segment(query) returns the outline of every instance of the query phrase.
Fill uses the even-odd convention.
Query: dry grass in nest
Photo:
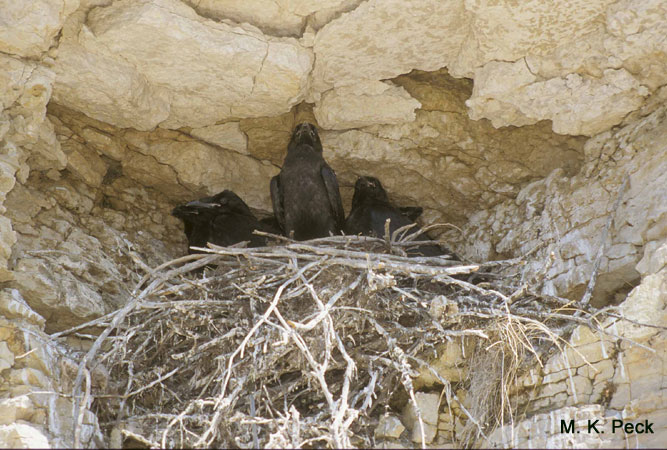
[[[74,415],[80,425],[84,407],[92,404],[107,432],[115,427],[140,442],[153,447],[373,447],[376,420],[399,391],[415,402],[412,380],[439,343],[466,335],[477,341],[467,388],[475,406],[468,412],[468,429],[462,443],[473,445],[497,426],[513,420],[508,392],[522,366],[536,361],[574,323],[587,323],[587,317],[574,317],[561,311],[569,302],[560,298],[538,296],[541,279],[523,280],[518,274],[524,260],[519,259],[482,264],[465,264],[440,258],[406,258],[404,252],[413,242],[342,236],[297,243],[281,237],[281,244],[263,248],[211,248],[209,254],[184,256],[150,271],[137,284],[125,308],[83,326],[100,326],[103,332],[82,361],[74,393],[79,400]],[[90,392],[89,369],[100,362],[110,368],[112,388],[107,392]],[[450,400],[456,398],[450,382],[431,368]]]

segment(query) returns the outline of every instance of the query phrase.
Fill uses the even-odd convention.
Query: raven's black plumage
[[[271,198],[276,219],[287,236],[293,233],[295,239],[304,240],[327,236],[331,234],[338,234],[342,228],[344,220],[344,214],[336,175],[322,157],[322,146],[315,126],[309,123],[301,123],[295,129],[291,138],[281,172],[271,180]]]
[[[259,220],[263,227],[263,231],[274,234],[278,235],[282,235],[283,233],[282,229],[281,229],[280,225],[274,216],[270,216]]]
[[[266,238],[253,234],[254,229],[269,232],[275,232],[275,230],[259,222],[242,199],[232,191],[226,190],[213,196],[202,198],[177,207],[172,211],[173,215],[183,220],[189,247],[205,247],[208,242],[222,246],[228,246],[244,241],[249,241],[248,246],[253,247],[266,245]],[[190,249],[189,253],[197,252]]]
[[[373,177],[360,177],[355,184],[355,188],[352,201],[352,207],[349,215],[346,220],[344,230],[346,234],[360,234],[368,236],[385,237],[385,221],[390,218],[390,234],[403,227],[414,223],[422,211],[422,207],[408,207],[400,208],[392,205],[385,190],[378,179]],[[436,256],[451,253],[435,245],[421,245],[407,251],[410,256]],[[405,232],[412,235],[420,230],[415,226]],[[425,234],[423,239],[418,237],[417,240],[427,240],[428,238]]]

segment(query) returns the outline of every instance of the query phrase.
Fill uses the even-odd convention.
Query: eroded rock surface
[[[55,70],[57,74],[54,97],[57,102],[84,112],[94,118],[122,127],[130,127],[147,130],[159,125],[168,128],[208,126],[229,117],[253,117],[271,115],[287,111],[303,98],[308,74],[312,64],[312,55],[294,40],[268,38],[252,28],[216,22],[202,18],[192,9],[176,0],[118,1],[109,6],[93,8],[78,33],[66,39],[56,58]],[[125,105],[116,105],[115,98],[122,98]],[[119,76],[108,77],[109,72]]]
[[[666,107],[662,107],[613,133],[606,132],[588,141],[585,146],[586,162],[579,173],[573,177],[567,176],[560,170],[553,171],[547,178],[527,185],[515,199],[504,202],[493,209],[475,213],[464,229],[466,252],[481,260],[500,255],[513,255],[527,252],[542,242],[553,242],[532,265],[530,271],[537,274],[547,262],[549,252],[554,251],[556,258],[546,273],[548,291],[553,294],[566,295],[579,298],[590,278],[596,255],[601,244],[606,245],[595,293],[602,298],[625,286],[625,291],[636,283],[640,275],[636,267],[642,258],[647,258],[667,235],[667,179],[665,149],[667,142]],[[608,242],[601,243],[600,238],[611,214],[615,215]],[[629,178],[617,211],[612,210],[626,174]]]

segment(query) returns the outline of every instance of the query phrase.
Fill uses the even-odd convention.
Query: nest
[[[520,276],[523,258],[482,264],[467,264],[439,257],[407,258],[404,250],[421,243],[361,237],[342,236],[299,242],[274,236],[280,244],[261,248],[211,247],[206,254],[188,255],[151,270],[137,284],[123,309],[70,331],[99,326],[103,331],[82,361],[74,393],[79,400],[74,416],[81,421],[83,407],[91,404],[107,431],[120,428],[125,436],[152,447],[326,447],[341,448],[377,446],[374,433],[380,414],[411,402],[417,407],[413,380],[421,369],[431,371],[448,403],[455,402],[457,388],[428,364],[438,345],[452,339],[465,339],[473,351],[469,360],[479,368],[464,382],[472,408],[463,408],[468,419],[465,437],[458,444],[471,446],[514,417],[508,395],[521,369],[539,364],[547,352],[559,351],[563,336],[576,323],[590,323],[590,317],[572,315],[569,300],[538,295],[544,271],[528,281]],[[106,365],[112,377],[106,392],[91,392],[89,370],[96,364]],[[423,423],[417,406],[418,423],[424,440]]]

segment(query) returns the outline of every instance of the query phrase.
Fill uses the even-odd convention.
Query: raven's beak
[[[315,138],[315,133],[314,128],[306,124],[302,124],[297,127],[295,134],[298,140],[302,138],[302,136],[307,135],[312,140],[316,139]]]
[[[189,208],[194,208],[194,209],[198,208],[203,209],[211,209],[222,206],[218,203],[209,203],[203,202],[199,200],[195,200],[186,204],[185,206]]]

